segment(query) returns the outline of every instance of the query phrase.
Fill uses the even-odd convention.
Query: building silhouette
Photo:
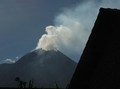
[[[99,13],[93,28],[90,36],[87,43],[82,55],[76,69],[69,86],[69,89],[120,89],[120,10],[114,9],[105,8],[101,8],[99,11]]]

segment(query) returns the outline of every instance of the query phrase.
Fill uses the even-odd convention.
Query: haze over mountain
[[[0,64],[0,87],[15,87],[17,86],[17,82],[15,81],[15,77],[19,77],[23,80],[27,82],[31,79],[34,79],[35,81],[35,86],[38,87],[55,87],[56,82],[59,86],[60,87],[66,87],[69,82],[71,78],[73,73],[76,66],[76,63],[72,60],[59,51],[52,51],[54,50],[49,51],[45,51],[41,49],[37,49],[39,50],[35,50],[25,55],[15,63],[11,64]]]

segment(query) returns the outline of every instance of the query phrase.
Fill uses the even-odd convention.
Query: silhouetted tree
[[[56,89],[60,89],[57,83],[55,81]]]
[[[20,79],[21,78],[17,77],[16,76],[15,81],[20,81]]]
[[[32,80],[34,79],[30,80],[29,79],[29,84],[28,88],[33,88],[34,81]]]
[[[26,87],[27,84],[28,83],[22,80],[18,77],[16,77],[15,80],[16,81],[19,83],[18,88],[36,88],[34,85],[34,80],[32,79],[33,80],[29,80],[28,87]]]
[[[18,88],[26,88],[26,82],[21,80],[19,77],[16,77],[15,80],[16,81],[19,83]]]

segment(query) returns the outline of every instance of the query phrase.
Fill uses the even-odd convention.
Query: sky
[[[17,57],[20,57],[27,53],[36,47],[38,40],[43,33],[45,33],[45,31],[44,30],[47,25],[53,24],[53,20],[55,16],[56,15],[61,12],[62,8],[64,7],[68,7],[77,3],[78,0],[74,1],[75,0],[0,0],[0,60],[11,59],[13,59]]]
[[[0,0],[0,63],[7,62],[14,62],[14,60],[18,59],[24,55],[32,50],[43,47],[43,49],[50,48],[53,43],[55,42],[54,47],[51,48],[56,48],[56,49],[61,51],[69,57],[75,61],[78,62],[86,43],[90,33],[93,26],[98,13],[101,6],[103,7],[116,8],[120,8],[120,1],[116,0],[116,2],[113,1],[115,0],[105,0],[107,1],[101,0],[51,0]],[[50,40],[51,42],[45,47],[42,46],[42,42],[44,43],[43,39],[45,36],[49,38],[51,36]],[[61,34],[63,34],[66,33],[63,37]],[[58,37],[53,37],[53,35],[57,36]],[[55,31],[51,32],[51,31],[55,29]],[[53,38],[57,38],[59,40],[57,40]],[[47,32],[45,30],[46,28]]]

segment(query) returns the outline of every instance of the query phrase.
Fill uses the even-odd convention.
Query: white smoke
[[[113,1],[115,0],[108,0],[99,2],[93,1],[89,1],[79,4],[78,5],[74,7],[68,8],[63,9],[63,12],[56,16],[55,21],[55,26],[47,26],[46,29],[47,34],[45,34],[40,38],[37,46],[36,49],[41,48],[44,50],[58,50],[62,52],[71,58],[75,61],[78,62],[79,59],[82,52],[84,48],[90,33],[96,18],[99,11],[100,7],[111,8],[120,8],[120,2],[119,0]]]

